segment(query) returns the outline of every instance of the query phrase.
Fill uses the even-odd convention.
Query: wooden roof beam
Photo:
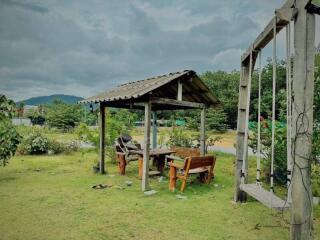
[[[273,38],[273,29],[274,23],[276,20],[277,32],[277,33],[281,31],[281,29],[285,27],[296,15],[299,11],[294,7],[295,1],[296,0],[287,0],[281,8],[275,11],[275,15],[268,24],[265,28],[258,36],[253,43],[242,56],[241,58],[241,62],[247,62],[249,59],[251,51],[258,51],[266,46]],[[310,5],[311,0],[299,0],[302,1],[305,6],[306,7],[309,3]]]
[[[144,110],[144,106],[141,104],[137,103],[123,104],[108,102],[104,102],[104,106],[106,107],[117,108],[129,109],[136,110]]]
[[[191,108],[205,108],[206,106],[205,104],[201,103],[185,101],[179,101],[174,99],[160,98],[152,98],[150,99],[151,103],[159,104],[160,105],[170,105],[182,107]]]

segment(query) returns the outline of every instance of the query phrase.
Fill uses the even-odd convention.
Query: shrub
[[[65,147],[64,152],[67,153],[75,152],[75,151],[79,150],[79,145],[77,141],[69,141],[71,142],[67,142],[65,145]]]
[[[0,166],[5,166],[10,158],[15,154],[18,145],[21,138],[20,136],[14,127],[11,122],[11,118],[13,114],[15,109],[15,105],[13,101],[8,99],[3,95],[0,95]]]
[[[15,109],[15,103],[11,100],[6,98],[6,96],[0,94],[0,120],[4,120],[11,119],[14,113]]]
[[[49,148],[49,142],[48,138],[43,135],[40,131],[33,130],[33,131],[24,138],[22,142],[19,146],[18,151],[22,154],[40,154],[47,153],[47,152]]]
[[[63,153],[65,150],[65,144],[57,141],[55,140],[51,140],[50,142],[49,140],[48,149],[48,154],[56,154]]]
[[[79,140],[85,142],[90,143],[96,148],[100,147],[99,146],[99,130],[97,129],[90,129],[85,123],[81,123],[75,128],[74,132],[77,136]]]
[[[315,122],[314,124],[313,135],[313,150],[312,148],[313,157],[316,163],[320,164],[320,132],[320,124],[319,122]]]
[[[184,128],[180,127],[175,127],[169,134],[169,138],[168,145],[171,146],[188,147],[192,147],[193,145],[193,141],[194,139],[186,132]]]
[[[21,139],[21,137],[13,126],[9,120],[3,120],[1,121],[0,122],[0,166],[5,166],[10,158],[15,154],[16,150]]]
[[[280,122],[276,122],[275,135],[275,146],[274,144],[275,149],[274,160],[274,178],[278,183],[285,184],[287,177],[287,148],[286,127]],[[272,153],[271,145],[272,141],[272,128],[271,121],[265,121],[261,123],[261,153],[264,157],[264,165],[268,168],[264,171],[270,178],[271,157]],[[257,122],[250,122],[249,127],[251,132],[249,138],[249,145],[255,153],[257,150]]]
[[[78,143],[76,141],[66,142],[68,143],[63,142],[59,142],[54,140],[50,140],[52,141],[49,141],[48,149],[48,153],[51,154],[69,153],[76,151],[79,149]]]
[[[316,164],[312,165],[311,177],[311,181],[312,185],[313,196],[318,197],[320,197],[320,165]]]
[[[222,138],[221,136],[217,136],[213,137],[208,137],[206,140],[206,152],[208,152],[208,148],[211,147],[213,147],[217,142],[221,142]]]
[[[128,134],[127,130],[123,124],[115,119],[115,118],[111,116],[109,112],[107,112],[106,123],[106,132],[105,136],[106,152],[109,158],[113,161],[115,160],[115,149],[114,145],[116,138],[122,134]],[[76,130],[74,131],[78,137],[79,140],[90,143],[97,149],[99,148],[100,137],[99,130],[100,129],[90,129],[86,124],[82,123],[74,129]]]

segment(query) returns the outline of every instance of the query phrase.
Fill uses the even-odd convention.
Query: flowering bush
[[[40,154],[47,153],[49,146],[49,142],[48,138],[43,135],[40,131],[33,131],[24,138],[22,142],[19,146],[18,150],[20,154]]]
[[[48,154],[53,154],[66,153],[70,153],[78,150],[79,149],[79,145],[76,141],[66,142],[68,143],[63,142],[59,142],[54,140],[50,140],[52,141],[49,141],[48,150]]]

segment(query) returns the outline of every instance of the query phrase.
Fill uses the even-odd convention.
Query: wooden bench
[[[200,181],[203,182],[210,183],[211,180],[214,175],[214,172],[213,172],[216,160],[217,159],[213,156],[205,156],[201,157],[197,156],[199,157],[187,157],[184,162],[184,165],[182,169],[175,163],[174,162],[170,162],[169,164],[170,168],[169,175],[170,180],[169,183],[169,190],[173,192],[176,188],[176,183],[177,179],[181,179],[182,180],[182,184],[180,190],[182,193],[185,189],[187,180],[190,174],[200,174]],[[178,172],[179,169],[181,169],[181,173]]]

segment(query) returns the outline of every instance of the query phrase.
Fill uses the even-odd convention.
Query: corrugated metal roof
[[[185,70],[180,72],[171,73],[142,80],[131,82],[124,84],[120,85],[116,88],[88,98],[78,102],[81,103],[90,103],[111,102],[127,100],[132,100],[140,98],[151,92],[156,92],[156,90],[176,80],[181,79],[185,80],[189,78],[190,79],[196,77],[198,82],[201,87],[205,86],[206,90],[206,96],[201,97],[206,99],[205,103],[210,102],[215,105],[218,101],[212,94],[209,90],[196,74],[193,70]]]

